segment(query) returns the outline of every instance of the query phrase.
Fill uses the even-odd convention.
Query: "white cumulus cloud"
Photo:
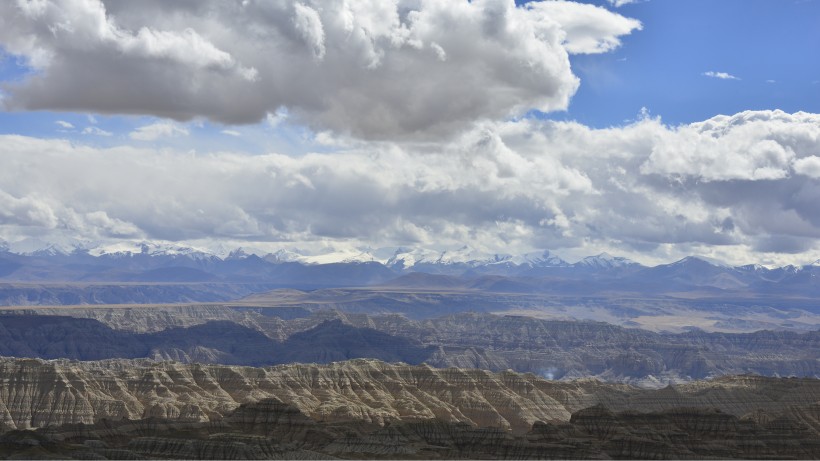
[[[615,14],[601,7],[569,1],[555,0],[527,4],[534,11],[543,14],[543,21],[553,20],[559,23],[566,34],[564,45],[568,52],[575,54],[589,54],[604,53],[621,46],[620,37],[642,28],[642,24],[638,21]]]
[[[285,107],[297,122],[309,124],[316,132],[328,130],[367,139],[427,138],[451,135],[477,121],[498,119],[536,109],[543,111],[564,110],[579,84],[570,67],[568,53],[601,53],[619,46],[621,37],[641,28],[639,22],[591,5],[561,1],[532,2],[519,7],[511,0],[360,0],[203,1],[193,2],[136,2],[120,0],[42,0],[0,2],[0,45],[38,69],[21,82],[5,84],[3,105],[11,109],[40,109],[82,111],[107,114],[146,114],[183,121],[200,117],[227,124],[255,123]]]
[[[452,247],[466,242],[477,248],[505,253],[547,248],[578,256],[602,249],[646,261],[667,260],[690,253],[710,255],[738,263],[753,261],[800,262],[800,252],[815,248],[820,235],[820,184],[820,114],[751,111],[676,127],[665,126],[658,118],[645,117],[625,127],[595,129],[573,122],[525,120],[483,123],[446,143],[335,141],[327,134],[321,147],[336,146],[333,151],[294,157],[282,154],[250,155],[226,152],[197,155],[194,161],[189,153],[124,146],[102,149],[62,141],[13,136],[0,136],[0,154],[5,162],[0,174],[0,237],[10,241],[37,228],[44,232],[68,232],[74,238],[133,235],[154,240],[216,242],[227,240],[295,245],[307,249],[333,245]]]
[[[820,157],[812,155],[795,160],[793,167],[796,173],[816,179],[820,179]]]
[[[163,137],[182,136],[186,136],[190,133],[187,129],[172,122],[162,121],[159,122],[139,127],[130,133],[129,134],[129,138],[140,141],[153,141]]]

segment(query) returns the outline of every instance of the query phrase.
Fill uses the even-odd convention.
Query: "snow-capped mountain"
[[[369,249],[364,250],[350,249],[345,249],[341,250],[332,250],[326,253],[308,255],[304,255],[297,261],[305,264],[318,265],[325,264],[350,263],[379,262],[375,256],[371,253]]]
[[[99,257],[131,257],[136,255],[151,256],[155,257],[164,256],[184,256],[194,259],[207,259],[216,256],[208,250],[175,244],[165,244],[150,242],[118,242],[113,244],[101,245],[87,250],[88,254]]]
[[[433,263],[440,258],[441,253],[436,251],[418,248],[412,249],[399,248],[385,263],[387,267],[398,270],[406,270],[411,268],[418,263]]]
[[[711,258],[700,256],[688,256],[667,265],[668,266],[674,266],[697,265],[706,265],[715,267],[726,268],[731,268],[733,267],[721,261]]]
[[[548,250],[542,250],[544,251],[539,251],[527,253],[520,255],[514,256],[509,259],[510,263],[520,266],[535,268],[552,267],[568,267],[570,264]]]
[[[514,266],[518,265],[513,256],[508,254],[493,254],[480,251],[469,246],[465,245],[454,250],[437,251],[420,248],[410,249],[400,248],[384,264],[391,269],[406,271],[410,270],[421,271],[437,268],[441,271],[450,272],[465,269],[495,265]],[[522,262],[528,258],[521,257]]]
[[[573,265],[576,267],[591,269],[602,270],[632,266],[637,266],[637,263],[627,258],[613,256],[605,252],[594,256],[587,256]]]
[[[398,274],[408,272],[475,276],[482,275],[525,276],[531,277],[550,276],[565,277],[577,270],[579,273],[617,271],[625,269],[636,270],[644,267],[627,258],[604,253],[586,257],[572,264],[546,249],[520,254],[488,253],[467,245],[445,250],[416,247],[384,248],[331,247],[310,251],[292,248],[270,248],[271,251],[245,246],[230,247],[224,244],[196,246],[170,242],[137,241],[97,242],[70,240],[49,241],[33,238],[13,242],[0,240],[0,251],[37,258],[62,258],[63,263],[80,262],[87,265],[89,258],[100,258],[110,265],[119,259],[127,259],[133,264],[146,265],[135,260],[147,261],[154,258],[154,265],[196,265],[200,267],[207,262],[244,260],[252,256],[269,264],[294,263],[313,265],[356,263],[380,263]],[[700,278],[704,271],[711,273],[725,272],[740,277],[762,277],[766,280],[780,280],[803,271],[820,271],[820,260],[801,266],[786,266],[772,269],[756,264],[734,267],[713,259],[699,256],[688,256],[672,263],[655,266],[645,275],[660,274],[682,274],[690,272]]]
[[[428,276],[412,279],[436,286],[515,292],[589,293],[596,290],[659,294],[693,290],[703,294],[716,292],[782,294],[820,297],[820,261],[804,265],[768,269],[760,264],[734,267],[707,258],[691,256],[669,264],[645,267],[629,259],[604,253],[584,258],[572,264],[546,250],[515,255],[486,253],[466,245],[454,249],[438,250],[423,248],[385,248],[327,247],[322,250],[305,251],[292,248],[273,248],[269,251],[243,246],[226,247],[197,246],[168,242],[128,242],[106,243],[68,241],[50,242],[29,239],[0,245],[9,249],[0,253],[0,279],[7,281],[227,283],[251,284],[302,289],[372,285],[418,274]]]
[[[275,252],[266,254],[263,258],[266,261],[276,264],[294,262],[300,262],[303,257],[301,254],[293,251],[284,249],[281,249]]]
[[[508,255],[488,254],[477,250],[471,247],[465,245],[456,250],[446,250],[441,253],[435,263],[444,265],[463,264],[473,266],[496,263],[504,261],[511,257]]]
[[[769,269],[759,264],[749,264],[745,265],[736,267],[736,269],[747,272],[756,273],[765,273],[769,271]]]
[[[94,246],[94,243],[71,238],[67,238],[56,240],[44,240],[37,238],[28,238],[13,242],[6,242],[9,251],[18,254],[32,256],[52,256],[69,255],[78,250],[83,250]]]

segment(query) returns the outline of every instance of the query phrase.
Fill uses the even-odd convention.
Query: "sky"
[[[79,242],[90,245],[143,241],[208,248],[240,246],[268,251],[287,249],[308,253],[404,248],[453,249],[467,245],[479,252],[513,254],[549,249],[570,261],[605,251],[652,265],[701,254],[731,263],[804,264],[820,259],[820,156],[820,0],[603,0],[586,2],[475,0],[251,0],[237,1],[17,0],[0,3],[0,238],[13,248],[22,242]]]

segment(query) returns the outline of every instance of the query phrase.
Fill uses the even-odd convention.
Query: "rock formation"
[[[419,321],[396,315],[373,315],[325,311],[310,314],[296,309],[233,308],[213,306],[90,308],[5,311],[9,314],[0,316],[0,355],[10,356],[91,360],[111,358],[146,358],[192,362],[250,365],[256,366],[298,362],[327,362],[358,358],[373,358],[417,364],[424,362],[437,367],[479,368],[495,371],[510,369],[559,380],[586,377],[653,387],[711,377],[752,372],[769,376],[820,376],[820,332],[762,331],[742,334],[691,332],[680,334],[663,334],[594,322],[543,320],[526,317],[466,313]]]
[[[696,382],[658,390],[646,390],[588,379],[569,382],[550,381],[531,374],[453,368],[438,369],[425,365],[413,366],[361,359],[324,365],[298,364],[263,368],[126,360],[76,362],[64,360],[2,359],[0,363],[0,423],[4,429],[23,429],[73,423],[92,424],[100,420],[163,418],[175,421],[200,422],[221,418],[242,404],[273,398],[285,402],[316,421],[359,421],[381,425],[395,421],[417,421],[430,419],[496,427],[517,432],[527,431],[535,421],[567,422],[573,412],[601,403],[616,412],[637,408],[648,412],[680,407],[717,408],[738,418],[761,410],[769,414],[794,413],[814,402],[820,402],[820,379],[784,379],[743,376]]]
[[[820,440],[817,429],[791,414],[772,417],[765,421],[750,417],[740,417],[714,409],[683,407],[647,412],[626,411],[616,412],[601,404],[575,411],[567,421],[535,422],[526,432],[516,433],[493,427],[478,427],[462,422],[449,422],[438,419],[395,421],[380,425],[355,420],[342,422],[313,420],[294,407],[274,397],[248,403],[206,422],[195,422],[155,417],[137,420],[100,420],[93,424],[74,423],[31,430],[11,430],[0,434],[0,456],[22,458],[125,459],[320,459],[335,458],[432,459],[696,459],[710,458],[815,459],[820,455]]]

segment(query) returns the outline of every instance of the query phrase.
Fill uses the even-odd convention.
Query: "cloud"
[[[241,132],[235,130],[225,129],[226,130],[222,130],[221,133],[224,134],[231,136],[237,137],[241,136]]]
[[[285,107],[294,119],[315,129],[374,139],[427,138],[452,135],[477,121],[504,118],[534,109],[547,111],[564,110],[579,84],[570,67],[568,53],[600,53],[618,47],[620,37],[640,28],[639,22],[595,6],[559,1],[532,2],[517,8],[512,0],[459,1],[455,0],[336,1],[302,0],[225,2],[214,0],[195,2],[63,1],[43,0],[35,2],[0,2],[0,45],[36,69],[21,82],[4,84],[4,105],[10,109],[86,111],[107,114],[146,114],[183,121],[199,117],[226,124],[255,123]]]
[[[99,128],[95,126],[90,126],[82,129],[82,134],[101,136],[109,137],[113,135],[113,133]]]
[[[608,2],[612,5],[617,8],[621,7],[625,5],[637,3],[641,2],[643,0],[608,0]],[[644,0],[647,1],[649,0]]]
[[[527,4],[532,10],[543,14],[543,20],[553,20],[559,23],[561,27],[566,33],[564,45],[568,52],[574,54],[593,54],[609,52],[621,45],[619,37],[627,35],[636,30],[642,30],[642,25],[639,21],[614,14],[603,8],[592,5],[559,0],[555,1],[534,2]]]
[[[793,166],[795,172],[815,179],[820,179],[820,157],[812,155],[795,160]]]
[[[812,150],[817,148],[818,129],[815,125],[820,119],[817,115],[800,112],[793,114],[787,114],[781,111],[747,111],[731,116],[717,116],[706,121],[683,126],[663,133],[654,146],[651,154],[641,168],[642,173],[654,173],[676,178],[709,182],[716,181],[744,180],[748,181],[786,179],[790,176],[793,167],[792,163],[802,164],[811,158]]]
[[[50,232],[67,232],[74,237],[133,235],[155,240],[218,242],[228,240],[314,248],[330,245],[411,246],[445,248],[467,243],[486,251],[515,252],[548,247],[570,257],[605,250],[647,261],[666,261],[693,252],[738,262],[799,262],[806,258],[790,253],[813,250],[820,235],[820,182],[820,114],[751,111],[672,128],[647,115],[625,127],[594,129],[578,123],[530,120],[484,123],[445,143],[322,141],[336,150],[293,157],[280,154],[254,155],[227,153],[195,154],[125,146],[103,149],[57,140],[42,140],[19,136],[0,136],[0,154],[5,162],[0,174],[0,237],[10,240],[16,235],[30,235],[34,228]]]
[[[299,2],[294,5],[294,12],[293,23],[296,30],[310,47],[313,54],[317,60],[323,60],[326,51],[325,44],[325,35],[321,18],[316,10]]]
[[[129,134],[129,138],[140,141],[153,141],[163,137],[186,136],[190,133],[187,129],[171,122],[162,121],[140,127],[130,133]]]
[[[707,71],[702,74],[704,76],[720,79],[727,80],[741,80],[737,77],[728,73],[724,72]]]
[[[54,122],[58,125],[62,128],[65,129],[74,129],[74,125],[69,122],[61,120],[59,120]]]
[[[6,226],[11,225],[34,226],[48,228],[54,228],[59,221],[49,206],[36,196],[16,197],[0,189],[0,215],[3,219],[2,221]]]

